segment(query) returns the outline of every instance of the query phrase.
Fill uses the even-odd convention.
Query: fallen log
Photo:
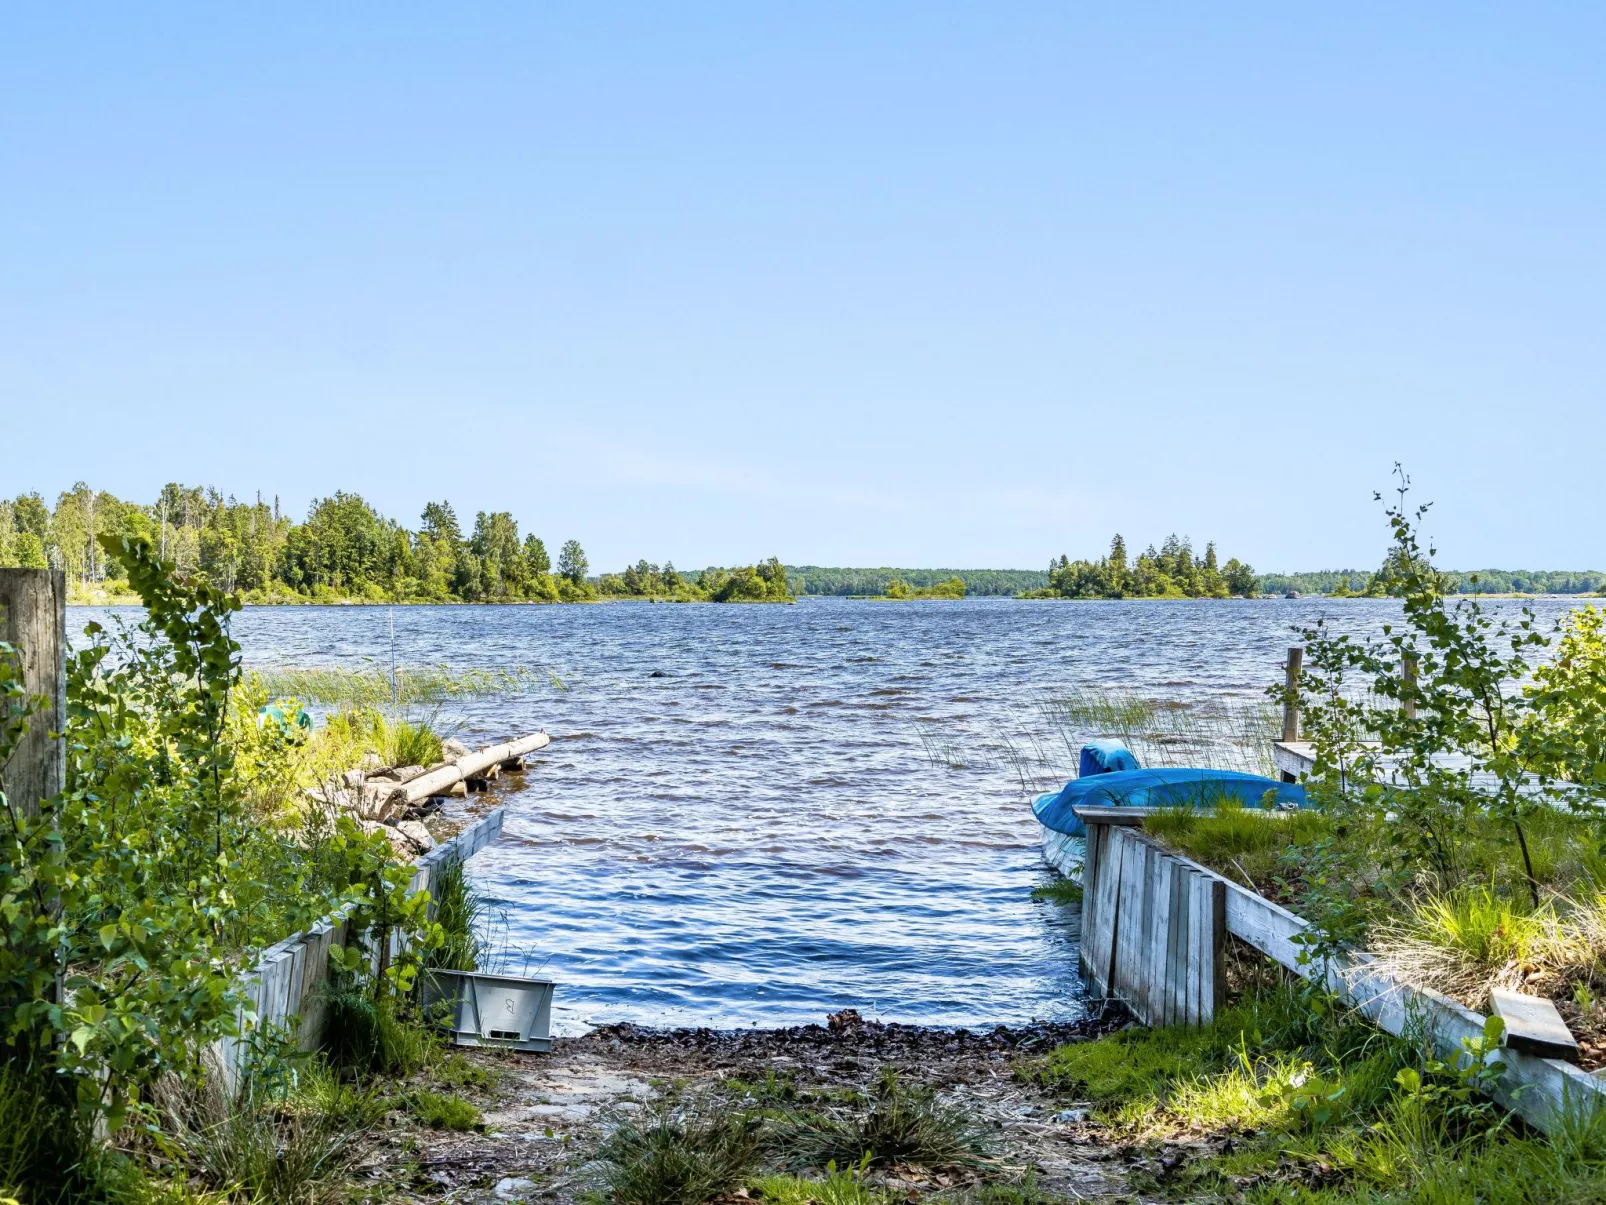
[[[392,788],[384,798],[384,808],[393,815],[433,795],[446,794],[457,784],[482,775],[489,767],[544,747],[550,742],[549,736],[544,731],[466,754],[437,768]]]

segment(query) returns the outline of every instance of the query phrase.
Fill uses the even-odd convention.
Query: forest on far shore
[[[1129,562],[1124,540],[1117,535],[1107,555],[1095,561],[1056,557],[1045,570],[789,566],[772,557],[743,566],[686,571],[644,558],[618,572],[593,573],[582,544],[571,538],[551,552],[543,538],[525,531],[510,512],[479,512],[468,525],[447,501],[427,503],[415,530],[380,514],[359,495],[340,491],[314,501],[300,522],[283,512],[277,499],[242,502],[215,489],[170,484],[149,504],[126,501],[79,483],[49,504],[37,492],[0,500],[0,566],[55,567],[66,571],[75,601],[110,601],[127,597],[127,588],[97,550],[96,535],[143,534],[181,572],[241,594],[245,602],[571,602],[628,599],[785,602],[796,596],[881,596],[893,582],[919,593],[961,579],[967,596],[1060,598],[1225,597],[1288,593],[1378,597],[1392,594],[1397,573],[1389,567],[1260,574],[1234,558],[1218,564],[1213,543],[1197,556],[1188,538],[1173,536]],[[1489,570],[1437,571],[1447,593],[1592,594],[1606,586],[1602,571]]]
[[[535,533],[522,535],[511,512],[479,512],[466,533],[449,501],[427,503],[416,531],[380,514],[359,495],[340,491],[315,501],[299,524],[282,512],[278,500],[242,502],[211,489],[168,484],[152,504],[129,503],[79,482],[50,508],[37,493],[0,501],[0,566],[63,568],[76,601],[116,600],[129,593],[96,542],[101,535],[141,535],[180,572],[241,595],[246,602],[581,602],[613,597],[724,602],[788,602],[792,597],[784,568],[776,557],[734,568],[709,567],[691,574],[643,560],[621,572],[593,575],[580,542],[568,539],[553,557]]]

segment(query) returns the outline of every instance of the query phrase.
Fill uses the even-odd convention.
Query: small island
[[[914,587],[895,577],[888,583],[881,595],[872,597],[876,601],[953,600],[966,598],[967,587],[963,578],[956,576],[948,580],[925,587]]]
[[[1207,544],[1203,557],[1195,557],[1189,538],[1170,535],[1158,551],[1152,545],[1130,564],[1123,536],[1116,534],[1107,555],[1097,561],[1071,560],[1063,554],[1049,565],[1049,582],[1044,588],[1023,592],[1017,597],[1033,599],[1159,599],[1257,597],[1261,590],[1252,567],[1234,558],[1220,566],[1213,541]]]

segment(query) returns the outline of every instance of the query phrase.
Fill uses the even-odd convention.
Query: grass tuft
[[[619,1121],[602,1144],[590,1169],[595,1185],[589,1199],[614,1205],[700,1205],[737,1188],[757,1166],[761,1146],[757,1123],[724,1111],[704,1100],[686,1102],[662,1101],[642,1124],[628,1117]]]
[[[406,1107],[421,1123],[432,1128],[461,1132],[473,1130],[481,1124],[481,1112],[470,1102],[455,1094],[416,1089],[405,1096]]]
[[[375,1088],[341,1077],[323,1057],[314,1057],[299,1071],[292,1106],[299,1110],[322,1118],[330,1125],[346,1130],[359,1131],[368,1129],[382,1118],[390,1106]]]
[[[834,1164],[841,1166],[908,1164],[932,1168],[980,1167],[988,1163],[989,1143],[961,1112],[940,1103],[931,1087],[906,1082],[894,1069],[885,1068],[862,1107],[795,1115],[781,1126],[778,1142],[794,1166],[821,1168]]]
[[[1484,885],[1433,895],[1408,903],[1402,915],[1377,925],[1369,944],[1377,955],[1379,968],[1408,982],[1446,993],[1474,1007],[1482,1007],[1494,987],[1519,988],[1535,970],[1561,967],[1588,958],[1593,952],[1562,924],[1551,902],[1534,909],[1519,897],[1503,897]]]
[[[179,1139],[188,1163],[201,1181],[210,1188],[245,1202],[282,1202],[286,1205],[320,1205],[340,1199],[340,1178],[350,1159],[352,1134],[321,1115],[306,1116],[248,1100],[226,1108],[220,1118],[187,1130]]]
[[[432,1071],[432,1076],[435,1081],[454,1088],[464,1089],[489,1090],[497,1082],[498,1076],[491,1070],[459,1053],[452,1053],[443,1059]]]
[[[444,930],[443,944],[425,952],[425,966],[434,968],[469,972],[482,969],[486,956],[485,941],[479,934],[480,924],[487,912],[486,902],[468,880],[461,861],[453,861],[442,868],[436,879],[433,903],[433,918]]]

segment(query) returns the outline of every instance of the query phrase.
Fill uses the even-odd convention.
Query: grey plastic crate
[[[466,1046],[494,1046],[533,1051],[550,1051],[550,1016],[554,985],[551,980],[444,970],[425,971],[421,984],[421,1003],[428,1009],[445,1003],[446,1025],[454,1044]]]

